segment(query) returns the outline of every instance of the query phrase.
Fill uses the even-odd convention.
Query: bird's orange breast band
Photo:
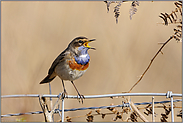
[[[69,66],[72,70],[76,70],[75,69],[80,71],[81,70],[86,70],[89,66],[89,62],[86,64],[82,65],[77,63],[73,57],[73,60],[69,60]]]

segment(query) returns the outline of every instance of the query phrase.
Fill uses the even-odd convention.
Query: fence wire
[[[106,97],[112,98],[116,97],[129,96],[166,96],[167,98],[174,97],[182,97],[182,94],[175,94],[170,91],[166,92],[168,93],[124,93],[112,94],[96,95],[84,96],[86,100],[87,99],[102,98],[108,98]],[[3,98],[10,98],[25,97],[40,97],[38,96],[46,97],[59,98],[59,95],[61,94],[56,95],[46,94],[42,95],[36,94],[24,94],[20,95],[5,95],[0,97]],[[72,98],[70,99],[75,99],[79,98],[77,96],[69,95],[67,97],[68,99]]]
[[[75,108],[68,109],[64,109],[64,112],[73,111],[83,110],[94,109],[104,109],[116,107],[129,107],[129,103],[123,103],[125,104],[118,105],[106,106],[92,107]],[[18,116],[23,115],[38,114],[42,114],[44,112],[42,111],[36,111],[34,112],[20,113],[11,114],[1,115],[1,119],[3,117]],[[145,105],[152,104],[152,102],[144,102],[140,103],[134,103],[134,105]],[[171,101],[156,101],[158,102],[154,102],[154,104],[161,104],[170,103]],[[63,111],[59,109],[55,109],[55,113],[59,113],[59,111],[61,112]],[[174,100],[173,102],[180,102],[183,100],[181,99],[176,99],[178,100]]]
[[[159,101],[153,103],[155,104],[160,104],[171,103],[173,106],[173,102],[181,102],[182,100],[183,99],[179,99],[173,100],[173,97],[182,97],[182,94],[174,94],[170,91],[166,92],[168,93],[125,93],[113,94],[97,95],[85,96],[85,99],[100,98],[115,98],[126,96],[166,96],[166,98],[171,98],[171,100],[169,101]],[[94,107],[84,107],[80,108],[64,109],[64,105],[63,105],[62,110],[60,109],[56,109],[55,108],[54,113],[59,113],[63,111],[62,116],[62,120],[64,117],[64,112],[73,111],[83,110],[94,109],[104,109],[116,107],[130,107],[130,104],[128,103],[124,103],[120,105],[117,105],[104,106]],[[26,94],[22,95],[5,95],[0,97],[3,98],[11,98],[28,97],[44,97],[51,98],[49,97],[55,98],[59,98],[59,95],[47,95],[29,94]],[[42,111],[34,111],[36,112],[19,113],[11,114],[1,115],[1,118],[5,117],[16,116],[24,115],[37,114],[41,114],[44,112]],[[144,102],[140,103],[134,103],[134,105],[145,105],[152,104],[152,102]],[[67,99],[77,99],[78,97],[76,96],[68,95]],[[65,99],[63,97],[62,102],[63,104],[65,103],[63,103]],[[172,119],[172,123],[174,121],[173,117]],[[172,114],[172,118],[173,116],[175,114]],[[172,108],[173,110],[173,107]],[[63,123],[63,120],[62,121]]]

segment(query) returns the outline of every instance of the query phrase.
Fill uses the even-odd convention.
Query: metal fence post
[[[166,95],[166,98],[170,98],[171,104],[171,122],[174,122],[174,113],[173,104],[173,100],[172,91],[168,91]]]
[[[62,100],[62,122],[64,122],[64,97]]]
[[[152,122],[155,122],[154,111],[154,95],[152,98]]]
[[[173,102],[173,96],[171,96],[171,117],[173,123],[174,121],[174,115]]]

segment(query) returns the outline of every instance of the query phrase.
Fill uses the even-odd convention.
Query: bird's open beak
[[[84,46],[90,49],[92,49],[96,50],[97,49],[90,47],[92,46],[90,46],[87,44],[96,40],[97,39],[93,39],[86,41],[84,44]]]

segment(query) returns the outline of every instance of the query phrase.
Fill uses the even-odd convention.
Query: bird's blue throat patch
[[[81,51],[79,55],[78,56],[74,56],[75,60],[78,64],[85,65],[89,62],[90,58],[90,57],[87,51],[88,51],[88,48],[83,46],[82,46],[77,49],[80,51]]]

